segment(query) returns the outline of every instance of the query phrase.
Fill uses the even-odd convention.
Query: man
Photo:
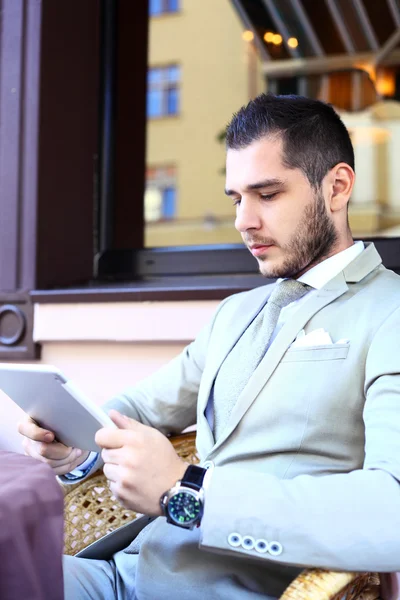
[[[169,517],[156,519],[144,534],[139,555],[132,554],[133,548],[117,553],[112,561],[93,561],[68,557],[65,564],[66,600],[117,598],[202,600],[206,597],[221,599],[277,598],[304,565],[345,570],[400,570],[400,487],[400,357],[398,349],[400,326],[400,277],[384,268],[373,244],[354,243],[348,226],[347,207],[354,184],[354,155],[348,133],[334,109],[320,102],[293,96],[261,95],[235,114],[227,129],[226,193],[236,206],[236,226],[265,276],[284,280],[230,297],[220,304],[211,324],[172,363],[106,405],[119,430],[103,429],[95,437],[103,449],[104,471],[121,503],[140,512]],[[28,453],[48,462],[59,476],[69,474],[87,458],[59,444],[50,444],[53,435],[28,422],[20,426]],[[164,433],[180,431],[195,421],[201,466],[194,474],[177,456]],[[171,489],[182,478],[186,488],[181,496]],[[80,466],[83,476],[101,463],[99,458],[94,466]]]

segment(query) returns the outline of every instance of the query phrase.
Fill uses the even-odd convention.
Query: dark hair
[[[281,135],[283,142],[283,162],[289,168],[299,168],[305,175],[313,188],[319,189],[325,176],[337,163],[344,162],[354,169],[354,152],[348,131],[340,118],[331,105],[319,101],[296,95],[280,96],[269,94],[261,94],[235,113],[226,130],[226,145],[228,149],[242,149],[265,136]]]

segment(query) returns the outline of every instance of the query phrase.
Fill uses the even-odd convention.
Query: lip
[[[272,249],[272,245],[260,245],[256,244],[249,247],[251,254],[256,257],[265,254],[271,247]]]

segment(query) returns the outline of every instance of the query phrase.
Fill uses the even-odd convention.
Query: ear
[[[338,163],[330,172],[329,182],[330,184],[330,208],[331,212],[338,212],[343,210],[347,210],[347,205],[353,189],[355,181],[355,174],[352,168],[347,163]]]

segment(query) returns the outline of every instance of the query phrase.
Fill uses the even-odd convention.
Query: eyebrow
[[[267,179],[262,181],[247,185],[245,189],[247,191],[251,191],[273,187],[282,187],[285,183],[285,181],[277,178],[273,178],[271,179]],[[230,196],[238,193],[231,189],[225,189],[225,195]]]

